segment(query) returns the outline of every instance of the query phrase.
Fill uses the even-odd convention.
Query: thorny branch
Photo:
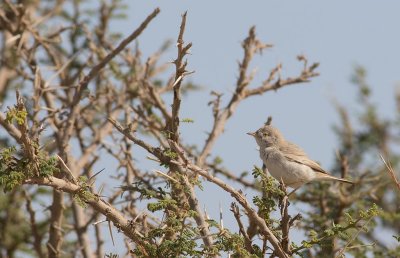
[[[52,152],[56,149],[59,153],[61,169],[60,179],[66,175],[71,179],[83,174],[90,174],[90,169],[99,158],[93,153],[111,132],[109,123],[99,130],[95,130],[92,119],[87,119],[90,115],[92,107],[97,107],[105,96],[109,102],[105,106],[111,106],[113,101],[102,92],[90,101],[93,106],[79,103],[85,96],[88,85],[96,76],[102,76],[103,68],[108,64],[145,30],[148,24],[156,17],[160,10],[156,9],[148,16],[138,28],[107,55],[101,55],[102,47],[109,49],[107,39],[102,38],[102,46],[91,48],[100,58],[100,62],[92,67],[88,73],[75,86],[71,86],[81,73],[93,60],[93,55],[89,55],[88,62],[80,64],[76,58],[78,50],[85,46],[78,46],[82,40],[75,40],[81,35],[93,43],[90,35],[75,34],[79,26],[80,7],[76,5],[73,11],[75,15],[72,26],[62,28],[44,35],[36,25],[57,15],[64,1],[58,1],[54,5],[54,9],[46,13],[43,18],[32,23],[33,5],[23,3],[16,5],[7,0],[5,4],[7,8],[0,11],[0,27],[12,36],[4,37],[6,49],[13,51],[20,62],[19,67],[15,68],[16,74],[8,73],[6,69],[1,70],[2,75],[6,76],[1,83],[11,83],[11,78],[24,78],[23,80],[32,81],[34,92],[32,99],[33,105],[33,110],[27,110],[32,123],[28,131],[27,121],[14,125],[5,121],[5,117],[0,113],[0,123],[23,149],[25,158],[28,157],[38,174],[37,154],[43,149]],[[63,226],[64,194],[56,187],[53,192],[53,203],[50,208],[48,252],[49,257],[59,257],[61,253],[62,238],[64,233]],[[82,213],[81,208],[75,205],[73,209],[77,227],[75,229],[81,245],[81,250],[83,257],[91,257],[90,246],[87,235],[87,230],[84,226],[86,214]],[[48,55],[49,63],[54,65],[55,73],[46,81],[39,68],[40,60],[35,60],[36,52],[41,46],[45,49],[44,56]],[[73,156],[67,148],[75,132],[83,153],[75,165]],[[48,123],[54,131],[54,141],[39,148],[38,139]],[[63,46],[59,46],[60,42],[54,39],[60,37],[62,33],[71,31],[71,54],[69,49],[64,51]],[[83,124],[95,133],[92,143],[86,144],[91,137],[82,137],[81,132]],[[22,111],[25,107],[21,96],[17,93],[17,102],[16,109]],[[107,15],[113,15],[111,8],[107,14],[102,13],[103,26],[107,26],[108,21]],[[50,86],[57,77],[61,83],[69,86]],[[117,116],[120,111],[116,110],[107,114],[111,116]],[[48,116],[44,118],[39,112],[46,109]],[[32,42],[28,40],[31,35],[34,39],[33,46],[28,46]],[[101,4],[103,9],[107,6],[105,2]],[[61,96],[60,91],[64,92],[66,96]],[[46,106],[42,106],[42,97]],[[1,90],[8,88],[2,85]],[[6,92],[1,91],[1,97]],[[65,111],[69,109],[69,113]]]
[[[110,204],[97,196],[97,197],[86,200],[89,205],[102,214],[109,220],[113,222],[115,226],[123,232],[126,236],[135,241],[141,242],[140,238],[141,234],[133,227],[132,223],[128,220],[117,210]],[[26,184],[33,184],[50,186],[61,191],[66,192],[72,194],[79,194],[80,186],[64,180],[54,177],[47,178],[33,178],[29,179],[24,182]]]
[[[231,186],[226,183],[222,180],[211,175],[210,173],[196,165],[193,164],[183,156],[184,152],[180,149],[178,149],[178,154],[180,154],[183,161],[173,160],[165,156],[165,154],[157,148],[155,148],[146,143],[141,140],[136,138],[133,134],[123,128],[113,120],[109,119],[110,122],[114,124],[117,129],[128,138],[158,158],[161,162],[168,162],[168,164],[175,165],[182,168],[200,175],[209,181],[217,185],[227,192],[231,194],[241,206],[245,209],[250,220],[257,224],[260,229],[260,232],[270,241],[276,252],[279,257],[289,257],[284,251],[279,241],[273,233],[268,227],[265,222],[257,213],[251,206],[247,199],[243,196],[242,192],[236,190]],[[175,148],[179,148],[176,144]]]
[[[150,22],[157,16],[161,9],[157,8],[142,22],[142,23],[139,27],[121,42],[117,47],[95,66],[91,69],[89,73],[80,81],[76,88],[77,88],[76,92],[73,97],[71,104],[70,103],[71,109],[69,115],[66,121],[65,132],[63,135],[63,145],[65,146],[70,138],[72,133],[73,128],[77,115],[79,111],[79,107],[78,102],[81,100],[83,92],[86,90],[89,83],[99,72],[102,69],[116,56],[125,49],[127,45],[137,38],[145,29]]]
[[[181,90],[184,77],[191,73],[186,70],[187,62],[185,58],[193,44],[185,44],[183,38],[186,25],[186,12],[182,16],[182,20],[177,41],[177,57],[174,61],[175,67],[175,76],[164,88],[157,88],[151,80],[155,72],[151,68],[158,56],[149,57],[144,67],[138,62],[140,55],[138,51],[132,56],[127,50],[121,58],[138,71],[143,71],[129,78],[122,94],[117,92],[116,88],[107,87],[105,92],[89,95],[89,105],[80,103],[86,95],[89,83],[97,78],[96,85],[102,79],[109,82],[104,75],[103,70],[108,64],[113,67],[112,60],[125,50],[128,44],[138,37],[159,12],[157,7],[133,33],[126,38],[113,50],[103,33],[96,34],[105,49],[111,49],[109,54],[105,55],[97,48],[92,34],[84,27],[89,45],[94,54],[90,55],[87,63],[93,63],[96,54],[100,60],[75,86],[50,86],[54,79],[59,76],[61,84],[71,85],[87,67],[83,66],[69,76],[67,66],[73,67],[76,57],[76,51],[63,62],[63,57],[54,46],[55,42],[49,41],[36,27],[31,25],[28,18],[22,20],[27,32],[31,33],[37,44],[43,45],[56,70],[55,74],[47,81],[43,77],[41,69],[36,65],[29,67],[34,76],[23,75],[33,82],[35,93],[33,99],[34,111],[30,119],[38,120],[40,110],[46,110],[48,116],[39,123],[34,123],[31,134],[39,137],[42,131],[43,123],[48,123],[54,131],[55,145],[45,146],[51,150],[58,149],[61,173],[52,179],[35,178],[25,181],[29,184],[43,184],[54,188],[51,210],[51,227],[48,248],[49,254],[56,257],[60,255],[62,240],[62,232],[64,199],[63,192],[76,193],[78,187],[76,178],[80,175],[92,175],[91,169],[99,157],[93,153],[100,146],[121,162],[121,167],[126,167],[128,182],[132,182],[132,177],[145,181],[143,175],[135,168],[131,161],[125,162],[121,159],[121,155],[131,160],[131,155],[125,154],[132,149],[128,145],[119,152],[110,149],[104,141],[107,136],[113,137],[110,124],[104,123],[98,129],[91,125],[93,113],[91,106],[99,107],[102,103],[118,103],[114,106],[106,104],[106,113],[111,124],[132,141],[157,157],[163,163],[171,165],[171,173],[177,171],[183,175],[183,182],[189,191],[186,196],[192,210],[196,211],[195,219],[206,247],[212,248],[213,240],[206,217],[200,207],[192,184],[189,180],[188,170],[207,178],[232,194],[245,209],[248,214],[259,226],[261,230],[278,250],[279,256],[284,257],[279,243],[263,221],[251,207],[240,191],[236,191],[225,183],[209,174],[199,166],[195,167],[187,158],[186,148],[182,146],[179,140],[179,113],[182,99]],[[215,126],[222,126],[232,114],[237,104],[244,97],[243,93],[254,75],[247,75],[249,64],[254,54],[269,46],[257,41],[253,28],[243,44],[245,55],[240,67],[236,93],[232,98],[231,103],[221,111],[219,106],[221,97],[218,93],[213,106],[215,122],[222,118]],[[18,143],[24,146],[25,155],[33,162],[37,159],[25,124],[17,127],[7,122],[1,114],[0,123]],[[88,248],[88,238],[85,232],[88,218],[76,204],[73,209],[78,237],[83,246],[81,252],[84,257],[89,257],[91,252]],[[133,136],[132,132],[141,121],[149,128],[149,132],[157,138],[164,148],[154,147]],[[127,223],[122,214],[114,214],[109,217],[106,211],[111,212],[100,204],[105,202],[97,199],[88,203],[118,226]],[[148,116],[146,107],[149,103],[159,110],[165,119],[165,125],[159,121]],[[75,159],[71,154],[68,146],[75,135],[82,152],[81,158]],[[12,39],[24,53],[25,61],[34,49],[28,47],[26,36],[21,36],[19,43]],[[108,18],[114,8],[103,5],[101,15],[101,28],[105,29]],[[160,94],[171,90],[173,93],[172,111],[168,111]],[[125,104],[129,96],[125,92],[140,98],[144,103],[137,106]],[[164,149],[167,145],[179,155],[175,160],[165,155]],[[200,157],[200,165],[209,152],[215,139],[211,139]],[[122,128],[115,118],[120,116],[123,111],[128,128]],[[15,8],[11,2],[7,2],[14,15],[18,17],[22,9]],[[125,234],[140,245],[140,241],[132,235],[128,228],[122,228]],[[83,131],[86,125],[92,135],[88,143]],[[47,36],[53,38],[69,29],[61,29]],[[22,98],[17,96],[17,108],[25,108]],[[132,109],[138,117],[133,121],[127,114]],[[76,41],[72,39],[73,50],[80,49]],[[167,142],[161,132],[163,127],[167,129]],[[138,82],[143,88],[134,89],[130,88]],[[228,178],[234,179],[235,177],[224,171]],[[16,33],[16,28],[10,25],[9,29]],[[46,107],[40,106],[42,96]],[[138,212],[132,209],[129,216]],[[237,179],[238,182],[245,183],[244,179]],[[137,198],[130,194],[129,200]],[[60,91],[64,92],[65,96],[60,95]],[[50,12],[48,18],[55,14]],[[100,239],[99,232],[96,238]],[[58,107],[61,102],[63,107]],[[215,171],[221,171],[215,167]]]
[[[170,139],[177,142],[179,141],[179,133],[178,129],[179,125],[179,113],[181,102],[181,87],[184,76],[188,74],[187,70],[186,72],[187,61],[182,59],[189,53],[192,43],[184,44],[183,36],[185,31],[186,23],[187,11],[182,16],[182,20],[180,28],[179,35],[177,41],[178,55],[174,62],[176,69],[175,76],[175,80],[173,84],[173,91],[174,95],[173,98],[172,111],[172,115],[170,121],[168,121],[168,126],[167,130],[170,135]]]
[[[309,65],[305,56],[298,56],[298,60],[304,64],[298,76],[283,78],[281,63],[272,69],[260,85],[251,86],[255,72],[250,70],[252,58],[270,46],[257,39],[254,26],[242,44],[244,53],[240,63],[234,93],[223,107],[221,93],[212,92],[213,100],[208,104],[212,107],[213,126],[200,151],[186,144],[180,137],[179,127],[184,77],[188,75],[186,58],[192,46],[184,42],[187,13],[183,13],[176,46],[175,72],[164,82],[157,78],[168,66],[157,64],[165,46],[142,62],[142,54],[138,46],[128,48],[129,44],[139,36],[160,11],[156,9],[127,37],[116,45],[107,32],[110,20],[118,6],[118,1],[99,2],[98,23],[94,28],[81,21],[82,10],[77,4],[69,15],[71,23],[49,32],[41,29],[39,25],[56,17],[64,1],[57,1],[52,9],[37,13],[44,17],[36,21],[32,14],[40,7],[36,3],[15,5],[9,0],[5,0],[6,9],[0,9],[0,31],[5,30],[2,64],[0,68],[0,100],[6,95],[5,90],[16,84],[23,85],[21,92],[34,91],[31,97],[18,93],[15,108],[20,111],[27,110],[27,116],[21,124],[9,123],[4,115],[0,113],[0,125],[8,133],[7,138],[23,148],[16,154],[31,162],[36,173],[21,183],[25,184],[50,186],[53,190],[53,202],[46,226],[50,226],[48,235],[47,252],[48,257],[60,257],[64,251],[63,236],[73,231],[77,239],[76,248],[66,255],[80,253],[82,257],[104,256],[106,237],[100,227],[102,222],[110,222],[126,236],[127,256],[137,252],[146,258],[176,251],[170,244],[188,239],[201,240],[201,255],[219,256],[226,246],[216,248],[227,231],[224,227],[214,227],[199,201],[196,188],[204,178],[232,196],[238,204],[232,203],[231,210],[239,227],[241,245],[251,254],[267,253],[268,248],[272,250],[271,256],[287,257],[307,247],[290,248],[289,230],[300,216],[290,217],[288,197],[279,199],[281,222],[273,224],[254,209],[244,193],[217,177],[221,175],[243,187],[261,190],[257,180],[251,181],[226,168],[218,162],[207,161],[218,138],[223,132],[227,122],[241,102],[249,97],[287,86],[307,82],[317,75],[317,63]],[[94,170],[102,159],[101,150],[118,163],[109,176],[124,183],[107,198],[102,195],[104,184],[95,194],[94,187],[98,172]],[[353,193],[340,189],[333,221],[341,224],[346,208],[364,195],[373,198],[381,184],[377,184],[373,187]],[[25,191],[26,211],[33,237],[31,241],[37,255],[46,255],[44,235],[39,232],[33,203],[37,197]],[[156,158],[149,157],[167,168],[167,172],[151,169],[147,170],[138,165],[137,145]],[[155,200],[157,205],[170,201],[177,203],[174,214],[169,208],[161,209],[163,217],[143,208],[143,198],[149,197],[149,201]],[[57,172],[49,176],[40,176],[39,155],[57,158]],[[330,211],[324,195],[304,195],[299,196],[296,200],[318,203],[324,216]],[[340,156],[340,167],[343,175],[349,172],[347,156]],[[80,49],[88,49],[88,58],[84,60],[77,54]],[[68,227],[69,217],[64,211],[68,206],[75,227]],[[165,93],[173,93],[171,110],[167,105]],[[258,235],[263,241],[260,250],[252,241]],[[77,199],[93,208],[86,210],[78,205]],[[91,250],[91,239],[96,239],[96,251]],[[67,202],[64,193],[69,193],[74,203]],[[377,180],[369,178],[361,182],[368,184]],[[179,224],[180,230],[171,230],[173,224]],[[247,218],[252,230],[245,230]],[[45,69],[51,65],[52,76]],[[184,214],[178,222],[174,221],[180,214]],[[88,231],[93,224],[95,233]],[[393,180],[400,187],[393,172]],[[350,247],[348,242],[341,252]],[[111,173],[108,168],[102,173]],[[198,251],[191,246],[190,251]]]
[[[290,253],[290,248],[289,250],[290,244],[289,234],[290,224],[290,217],[288,213],[288,208],[289,204],[287,195],[285,195],[280,201],[280,207],[281,217],[282,239],[281,241],[282,247],[285,252],[286,253]],[[282,182],[281,186],[283,187],[283,191],[286,192],[285,186],[284,186]]]
[[[254,77],[254,72],[248,73],[250,63],[253,57],[257,52],[261,53],[264,49],[273,47],[272,45],[264,44],[256,38],[255,27],[252,27],[247,38],[243,41],[242,46],[244,51],[244,55],[241,62],[239,64],[239,76],[236,83],[236,89],[229,102],[221,111],[219,107],[220,98],[219,94],[213,107],[214,123],[210,133],[207,138],[197,161],[197,165],[202,166],[210,153],[218,137],[223,133],[227,120],[232,116],[240,102],[251,96],[264,93],[272,90],[276,90],[285,86],[306,82],[311,78],[319,75],[315,70],[319,64],[315,63],[308,67],[307,59],[303,56],[299,56],[298,60],[304,63],[303,69],[298,77],[291,78],[291,77],[284,79],[281,78],[280,72],[282,65],[280,64],[271,71],[267,79],[258,87],[251,89],[249,86]]]
[[[232,203],[231,205],[231,209],[238,224],[240,233],[243,235],[245,243],[246,248],[250,253],[254,253],[254,249],[253,249],[251,240],[248,235],[240,218],[241,217],[239,208],[236,203]]]

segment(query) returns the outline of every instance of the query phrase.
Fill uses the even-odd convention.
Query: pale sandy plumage
[[[285,140],[279,130],[269,125],[266,125],[253,133],[247,133],[250,135],[254,136],[260,148],[260,156],[271,175],[279,181],[283,181],[285,185],[296,189],[304,184],[314,180],[335,180],[345,183],[354,184],[350,181],[329,175],[317,162],[310,159],[302,149],[296,145]]]

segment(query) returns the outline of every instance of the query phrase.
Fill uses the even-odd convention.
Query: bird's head
[[[283,137],[279,130],[269,125],[265,125],[259,129],[255,132],[251,132],[246,134],[253,136],[255,139],[258,145],[262,148],[264,148],[278,145],[283,139]]]

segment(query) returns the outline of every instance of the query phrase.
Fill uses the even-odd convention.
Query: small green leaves
[[[280,197],[284,196],[285,194],[279,187],[276,180],[272,177],[267,175],[262,169],[256,166],[255,165],[252,171],[252,175],[257,179],[259,178],[261,182],[263,187],[262,188],[263,192],[268,196],[272,196],[277,198]]]
[[[25,176],[23,172],[19,171],[11,171],[6,175],[0,174],[0,186],[1,184],[4,188],[4,192],[7,192],[12,190],[16,187],[20,185],[26,177]]]
[[[315,230],[310,230],[309,232],[309,236],[312,241],[316,241],[317,240],[318,234]]]
[[[15,121],[18,125],[22,125],[25,123],[27,115],[28,114],[25,108],[22,110],[18,110],[18,109],[14,107],[12,108],[8,108],[8,110],[6,113],[6,117],[5,121],[10,124],[14,122]]]
[[[86,207],[88,202],[95,199],[96,197],[90,190],[90,186],[88,183],[88,178],[85,176],[79,176],[78,179],[78,183],[80,187],[74,194],[73,197],[74,201],[76,201],[78,205],[79,205],[84,208]]]
[[[311,241],[306,241],[304,240],[301,242],[302,246],[302,247],[307,248],[311,248],[313,245]]]
[[[368,224],[372,219],[380,214],[380,208],[376,204],[372,204],[372,205],[369,209],[360,211],[358,218],[353,218],[349,213],[345,213],[346,223],[339,224],[333,223],[331,227],[324,230],[322,234],[317,234],[317,232],[311,229],[309,232],[310,239],[302,241],[300,247],[295,247],[295,253],[300,255],[299,251],[303,249],[307,249],[311,248],[315,245],[319,245],[322,246],[327,240],[337,236],[342,239],[347,241],[351,235],[349,230],[354,230],[367,232],[369,231]]]
[[[232,233],[225,231],[224,234],[220,234],[217,239],[215,243],[215,246],[219,249],[217,250],[228,251],[233,255],[230,256],[235,257],[258,257],[255,255],[251,255],[244,247],[243,249],[244,244],[244,240],[242,236],[238,234]]]
[[[163,151],[163,154],[170,159],[172,159],[172,160],[177,158],[178,156],[178,154],[171,149],[169,148],[168,148]],[[169,162],[162,162],[161,161],[160,166],[166,167],[164,168],[169,168]]]
[[[365,211],[361,210],[359,215],[360,217],[361,218],[365,220],[379,215],[380,214],[380,210],[378,206],[375,204],[373,204],[373,206],[367,210]]]
[[[265,174],[262,169],[256,166],[255,165],[252,171],[252,175],[255,177],[253,178],[257,178],[265,176]]]
[[[2,150],[0,155],[2,156],[0,157],[2,162],[3,165],[5,161],[7,164],[8,160],[9,162],[13,156],[14,152],[16,151],[16,147],[15,146],[11,146],[13,147],[6,148]]]
[[[166,149],[165,151],[164,149],[164,155],[172,159],[176,159],[178,156],[178,154],[170,149]]]
[[[121,188],[123,192],[127,191],[132,192],[136,192],[140,194],[140,199],[163,198],[165,197],[167,193],[161,188],[154,189],[152,188],[150,189],[142,182],[139,181],[127,186],[121,186]]]
[[[32,161],[25,157],[19,157],[16,153],[16,149],[13,145],[13,147],[3,149],[0,153],[0,185],[4,186],[4,192],[10,191],[16,187],[22,184],[24,180],[37,175],[37,170],[40,177],[48,177],[59,171],[57,164],[57,159],[53,157],[47,157],[44,152],[39,152],[34,161]]]
[[[169,206],[176,206],[177,202],[175,200],[171,199],[164,199],[159,201],[155,203],[149,203],[147,206],[148,210],[152,212],[153,212],[165,209]]]
[[[87,176],[82,176],[82,175],[78,177],[77,180],[80,185],[82,185],[86,184],[86,183],[88,180]]]
[[[74,201],[76,201],[78,205],[84,208],[87,207],[87,203],[95,198],[95,195],[88,190],[86,190],[82,188],[80,188],[80,190],[76,192],[73,196]]]
[[[180,122],[185,123],[194,123],[194,120],[190,118],[185,118],[180,120],[182,121]]]
[[[347,212],[345,213],[344,214],[345,218],[348,224],[354,223],[355,221],[351,215],[349,215],[351,214]]]
[[[56,157],[53,157],[45,158],[41,152],[42,155],[39,155],[43,157],[39,158],[40,162],[39,163],[39,176],[44,177],[48,177],[54,175],[54,174],[59,172],[59,168],[57,167],[58,161]]]
[[[219,156],[216,156],[213,161],[214,166],[215,165],[219,165],[223,163],[223,159]]]

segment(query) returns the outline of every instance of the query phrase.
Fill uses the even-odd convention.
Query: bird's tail
[[[349,184],[354,185],[355,183],[351,181],[344,179],[335,177],[330,175],[324,174],[319,174],[319,177],[317,177],[321,180],[333,180],[338,181],[340,182]]]
[[[356,184],[354,182],[340,178],[336,178],[335,176],[334,180],[345,183],[353,185]]]

